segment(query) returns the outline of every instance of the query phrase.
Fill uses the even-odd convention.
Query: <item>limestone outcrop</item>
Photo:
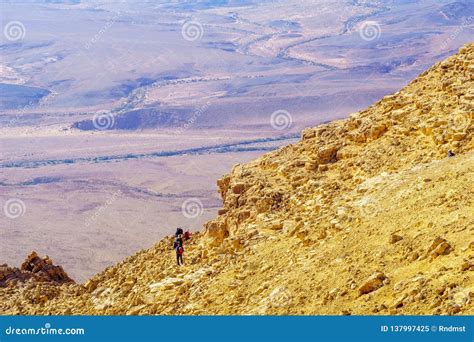
[[[20,283],[31,282],[51,283],[52,285],[56,285],[70,283],[75,283],[67,274],[62,267],[53,265],[53,261],[47,256],[40,258],[37,253],[33,251],[27,258],[21,266],[20,268],[10,267],[6,264],[0,265],[0,287],[11,287],[20,285]]]

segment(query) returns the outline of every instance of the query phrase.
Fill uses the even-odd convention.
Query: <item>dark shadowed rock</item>
[[[66,273],[61,266],[55,266],[50,258],[47,256],[40,258],[37,253],[33,251],[22,264],[20,269],[15,267],[9,267],[5,264],[0,266],[0,287],[13,286],[31,280],[41,282],[57,284],[74,283],[74,281]]]

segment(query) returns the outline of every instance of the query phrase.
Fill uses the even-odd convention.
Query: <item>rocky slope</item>
[[[195,235],[186,247],[184,267],[176,267],[171,237],[164,239],[148,250],[141,251],[97,275],[84,284],[55,285],[33,281],[0,289],[0,312],[7,314],[474,314],[474,139],[474,43],[463,47],[458,54],[430,68],[398,93],[386,97],[365,110],[353,114],[347,119],[305,130],[300,142],[267,154],[247,165],[236,165],[231,173],[218,181],[218,187],[224,201],[218,217],[207,223],[203,232]],[[450,150],[456,155],[447,157]]]
[[[0,265],[0,287],[4,287],[8,286],[11,287],[18,286],[27,281],[50,283],[56,284],[75,283],[66,273],[61,266],[54,266],[52,260],[47,256],[41,259],[36,252],[32,252],[21,266],[21,268],[10,267],[6,264]]]

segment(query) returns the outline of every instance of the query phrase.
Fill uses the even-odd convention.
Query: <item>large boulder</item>
[[[47,256],[40,258],[37,253],[33,251],[26,259],[23,263],[20,268],[10,267],[6,265],[0,266],[0,287],[10,286],[25,282],[31,279],[38,282],[50,283],[57,284],[74,283],[74,282],[63,269],[61,266],[55,266],[50,258]]]
[[[381,272],[376,272],[370,276],[358,289],[359,295],[367,294],[374,291],[378,289],[384,285],[384,281],[388,278]]]

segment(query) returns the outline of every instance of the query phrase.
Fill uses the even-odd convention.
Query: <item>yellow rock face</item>
[[[29,283],[0,290],[0,311],[7,314],[309,314],[474,314],[474,144],[473,140],[474,98],[474,43],[463,47],[459,53],[433,66],[399,92],[384,98],[367,109],[353,114],[347,119],[304,130],[300,142],[267,154],[247,165],[236,165],[230,174],[217,181],[224,206],[218,217],[207,223],[203,232],[195,235],[186,249],[185,266],[176,268],[171,238],[165,238],[150,249],[142,251],[97,275],[84,285],[61,285],[52,296],[39,296],[51,290],[51,284]]]

